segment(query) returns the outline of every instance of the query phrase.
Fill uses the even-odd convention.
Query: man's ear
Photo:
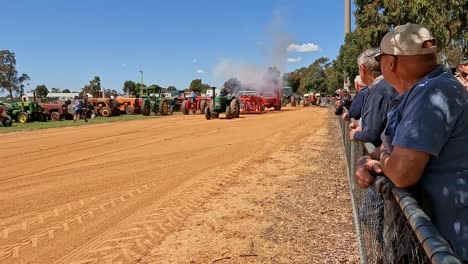
[[[396,72],[397,61],[397,57],[391,57],[390,68],[391,72]]]

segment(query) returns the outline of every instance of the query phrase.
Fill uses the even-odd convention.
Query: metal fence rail
[[[347,163],[347,171],[349,182],[354,220],[360,254],[361,263],[365,264],[384,263],[396,263],[400,264],[413,263],[434,263],[438,264],[453,263],[462,263],[455,255],[450,246],[441,236],[428,217],[419,206],[409,191],[395,187],[385,176],[378,176],[372,188],[362,189],[356,185],[353,176],[356,170],[357,160],[362,156],[373,151],[375,146],[367,143],[353,142],[349,139],[349,122],[339,119],[341,130],[341,136]]]

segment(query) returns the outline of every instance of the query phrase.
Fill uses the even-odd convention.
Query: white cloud
[[[198,60],[197,58],[194,58],[192,61],[193,64],[196,64]]]
[[[317,51],[320,49],[319,46],[313,43],[308,43],[300,45],[293,43],[292,43],[287,47],[287,51],[290,52],[312,52]]]
[[[202,69],[198,69],[196,72],[199,74],[205,74],[205,71]]]
[[[293,63],[298,62],[302,60],[302,57],[298,57],[296,58],[288,58],[287,61]]]

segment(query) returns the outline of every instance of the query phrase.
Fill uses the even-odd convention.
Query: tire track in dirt
[[[290,142],[307,134],[313,124],[306,122],[312,110],[294,112],[279,113],[272,117],[264,116],[227,121],[223,120],[206,121],[198,119],[180,118],[190,124],[189,128],[172,120],[166,124],[169,130],[154,132],[150,129],[158,124],[149,125],[138,133],[139,137],[128,136],[118,137],[117,141],[125,141],[123,145],[110,146],[113,151],[104,149],[106,142],[94,141],[91,151],[76,159],[92,160],[93,151],[109,153],[96,163],[82,162],[76,165],[62,162],[68,169],[56,171],[52,166],[48,172],[37,172],[16,182],[6,183],[8,175],[0,175],[0,189],[3,194],[0,200],[0,263],[30,263],[34,260],[40,263],[51,263],[57,260],[78,261],[97,259],[97,263],[108,260],[128,262],[128,259],[148,254],[161,239],[182,224],[184,219],[197,210],[202,203],[221,192],[225,186],[237,181],[237,177],[242,170],[259,162],[258,155],[262,157]],[[66,130],[59,141],[65,143],[53,149],[56,155],[62,155],[68,143],[64,139],[71,137],[71,133],[81,133],[81,131]],[[123,124],[108,127],[114,132],[129,129],[135,125]],[[124,148],[132,158],[123,159],[118,155]],[[37,140],[48,140],[44,133],[40,133]],[[138,149],[127,148],[132,144],[140,144]],[[41,142],[36,148],[43,148],[46,144]],[[127,166],[131,167],[131,174],[125,172]],[[88,131],[85,138],[94,137]],[[71,174],[63,176],[68,170],[72,170]],[[244,160],[233,164],[232,160]],[[16,177],[21,171],[11,174]],[[55,138],[48,141],[55,143]],[[154,122],[161,120],[148,120]]]

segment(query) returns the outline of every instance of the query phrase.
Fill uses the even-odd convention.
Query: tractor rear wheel
[[[206,120],[210,120],[212,116],[211,114],[211,110],[210,107],[207,107],[204,112],[204,113]]]
[[[25,112],[22,112],[18,113],[17,117],[17,121],[20,123],[27,123],[29,120],[30,119],[28,114]]]
[[[189,114],[189,110],[187,108],[188,100],[184,100],[182,103],[181,107],[181,111],[184,115],[188,115]]]
[[[102,108],[100,112],[101,116],[106,117],[110,117],[111,113],[111,110],[107,107],[103,107],[105,108]]]
[[[52,114],[50,116],[51,121],[60,121],[60,113],[56,112],[52,112]]]
[[[233,116],[233,114],[230,106],[227,106],[226,109],[226,114],[225,112],[226,116],[226,119],[231,119]]]
[[[7,116],[4,116],[2,120],[2,124],[4,127],[8,127],[12,125],[12,118],[10,116],[6,115]]]
[[[132,106],[127,106],[126,110],[125,108],[125,113],[128,115],[133,115],[135,112],[135,108]]]
[[[207,103],[206,100],[201,100],[200,105],[200,113],[203,114],[204,114],[207,107]]]
[[[148,103],[144,101],[143,101],[140,107],[142,115],[146,116],[150,115],[150,107],[149,103]]]
[[[162,117],[162,115],[167,115],[169,111],[168,104],[167,100],[165,99],[164,99],[160,102],[159,109],[159,113]]]
[[[232,117],[234,118],[238,118],[240,114],[240,103],[238,99],[236,98],[231,101],[230,106],[232,113]]]
[[[293,95],[291,98],[291,106],[294,107],[296,106],[296,99]]]

